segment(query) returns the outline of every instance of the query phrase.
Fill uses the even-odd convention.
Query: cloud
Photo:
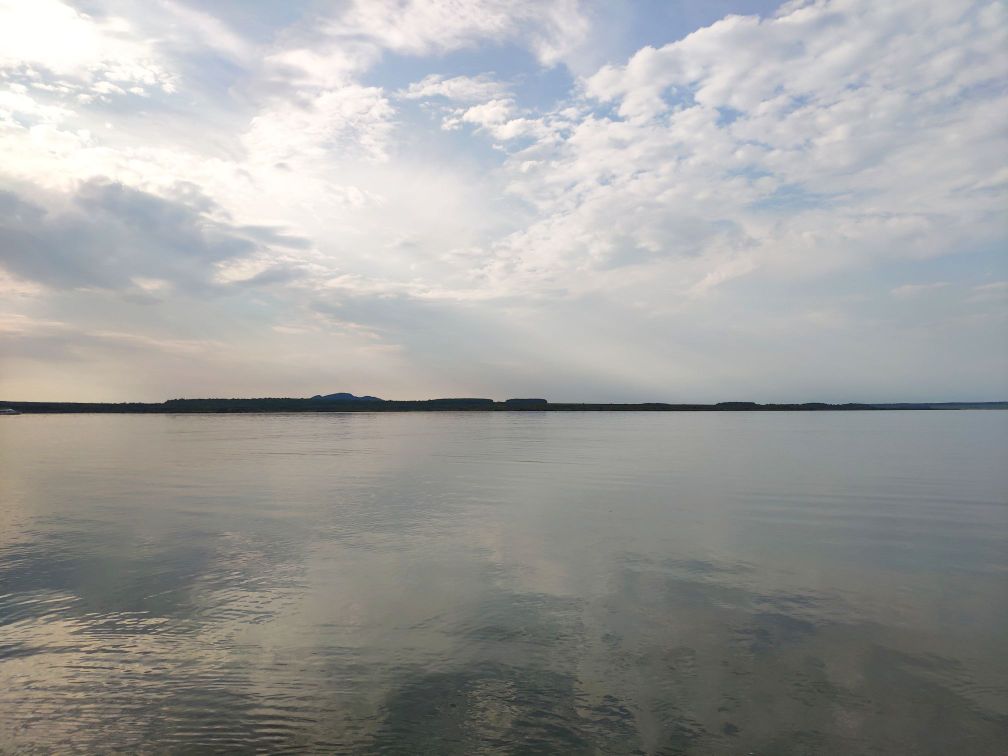
[[[349,85],[332,90],[326,90],[297,102],[279,104],[254,117],[243,141],[252,162],[285,163],[316,160],[331,157],[382,161],[387,158],[387,143],[392,127],[393,109],[380,88]]]
[[[470,2],[449,4],[432,0],[356,0],[345,13],[331,20],[326,29],[327,34],[337,39],[362,37],[373,41],[381,47],[401,54],[424,55],[469,47],[486,38],[496,42],[517,39],[530,47],[543,64],[553,64],[587,32],[587,21],[574,0],[543,3],[532,0],[474,0]]]
[[[913,297],[942,289],[950,285],[946,282],[932,282],[934,283],[911,284],[905,284],[897,287],[891,290],[891,294],[896,297],[902,298]]]
[[[515,43],[529,48],[543,65],[554,65],[582,42],[589,29],[588,20],[576,0],[556,0],[547,4],[530,0],[471,0],[459,3],[444,3],[437,0],[352,0],[339,11],[321,14],[290,32],[283,44],[265,59],[274,76],[299,84],[331,88],[348,83],[357,75],[374,65],[387,52],[414,57],[444,54],[455,50],[472,49],[482,42],[497,45]]]
[[[274,84],[272,102],[254,118],[245,140],[251,155],[283,163],[299,155],[313,160],[334,149],[348,156],[363,155],[367,160],[385,160],[395,111],[382,88],[361,85],[358,78],[388,53],[420,57],[471,48],[482,42],[518,42],[531,48],[541,61],[552,64],[586,31],[586,21],[579,12],[578,3],[565,0],[549,3],[478,0],[451,5],[429,0],[358,0],[335,12],[326,13],[289,32],[286,38],[264,61]],[[398,94],[404,99],[439,97],[461,102],[477,102],[506,94],[506,88],[483,75],[446,77],[430,75]]]
[[[461,117],[464,122],[486,127],[494,127],[508,122],[515,109],[513,101],[508,99],[498,99],[468,108]]]
[[[207,339],[189,339],[155,338],[127,331],[107,330],[88,330],[66,322],[41,320],[14,316],[0,316],[0,337],[11,349],[18,350],[23,355],[29,354],[42,342],[46,351],[56,350],[63,354],[72,354],[77,350],[87,348],[97,348],[133,351],[155,351],[178,356],[205,354],[222,349],[223,343]]]
[[[961,362],[933,366],[934,380],[990,387],[1007,359],[993,346],[1003,324],[1002,272],[1008,183],[1001,155],[1008,154],[1008,21],[1003,4],[841,1],[789,3],[765,17],[731,15],[679,39],[662,40],[652,6],[628,4],[615,11],[571,2],[391,0],[244,6],[157,2],[143,8],[100,0],[74,7],[53,1],[0,2],[0,312],[107,333],[131,331],[154,340],[186,339],[212,325],[216,340],[235,343],[243,379],[296,380],[295,365],[333,375],[352,368],[370,393],[390,396],[409,385],[477,390],[574,395],[563,386],[589,386],[580,398],[663,398],[671,386],[715,399],[760,380],[786,393],[778,362],[794,375],[791,390],[808,383],[872,386],[921,373],[939,344]],[[639,37],[629,55],[587,72],[585,49],[607,36],[606,18]],[[880,354],[896,363],[877,375],[857,372]],[[285,365],[249,371],[282,353]],[[937,280],[950,282],[942,296],[929,296]]]
[[[205,201],[201,205],[182,199],[173,201],[113,183],[94,181],[83,184],[71,197],[50,198],[53,206],[49,209],[7,192],[0,193],[0,266],[15,277],[57,289],[91,288],[156,293],[171,287],[192,293],[214,287],[220,265],[254,257],[264,251],[263,240],[286,240],[285,235],[259,228],[243,229],[212,217],[213,206]],[[286,279],[274,272],[271,281],[279,282]],[[301,247],[301,240],[289,240]]]
[[[407,89],[398,94],[405,99],[427,99],[436,97],[458,102],[481,102],[504,99],[508,94],[508,87],[485,73],[474,77],[460,76],[447,78],[437,74],[431,74],[418,81],[411,83]]]
[[[996,304],[1002,306],[1001,317],[1008,320],[1008,281],[997,281],[980,285],[974,286],[971,300],[975,302],[989,304]]]
[[[48,85],[63,87],[67,91],[86,96],[89,91],[104,94],[117,90],[122,93],[125,88],[138,89],[145,93],[150,86],[171,93],[176,87],[175,77],[166,69],[153,48],[135,34],[131,24],[120,16],[98,20],[56,0],[34,0],[27,2],[4,0],[0,3],[0,69],[8,79],[13,76],[32,84],[46,75]]]
[[[534,270],[551,284],[564,277],[572,284],[613,286],[613,279],[592,273],[620,258],[651,265],[672,291],[697,292],[768,267],[785,276],[823,275],[839,268],[870,266],[885,258],[927,258],[1002,238],[1004,191],[990,191],[991,156],[1008,151],[1001,123],[1008,112],[1008,24],[1001,3],[978,3],[967,6],[900,2],[880,4],[853,1],[792,6],[773,19],[732,16],[664,47],[640,49],[624,66],[608,66],[583,82],[586,99],[546,114],[520,134],[535,137],[535,144],[518,144],[510,151],[511,192],[536,206],[540,218],[494,247],[493,276],[502,287],[515,272],[524,272],[512,285],[527,288]],[[502,139],[511,113],[497,102],[472,108],[467,117]],[[670,266],[670,260],[700,256],[707,264]]]

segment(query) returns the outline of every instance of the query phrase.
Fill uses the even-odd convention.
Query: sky
[[[630,1],[602,0],[287,0],[0,0],[0,400],[155,401],[176,397],[301,396],[342,391],[392,398],[537,396],[559,401],[916,401],[1008,399],[1008,5],[1000,0]]]

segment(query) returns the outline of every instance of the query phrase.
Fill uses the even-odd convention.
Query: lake
[[[210,750],[375,753],[455,753],[996,754],[1008,743],[1008,411],[909,411],[905,412],[453,413],[282,415],[28,415],[0,418],[0,751]]]

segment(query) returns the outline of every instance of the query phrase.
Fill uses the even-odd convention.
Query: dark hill
[[[316,395],[310,398],[313,400],[326,401],[384,401],[376,397],[367,395],[363,396],[356,396],[350,393],[341,392],[327,395]]]

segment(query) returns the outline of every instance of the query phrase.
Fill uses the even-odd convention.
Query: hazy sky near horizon
[[[984,400],[1008,398],[1008,9],[1000,0],[669,1],[409,0],[216,0],[0,0],[0,399],[151,400],[182,396],[296,396],[343,391],[406,399],[434,396],[544,396],[558,400]]]

